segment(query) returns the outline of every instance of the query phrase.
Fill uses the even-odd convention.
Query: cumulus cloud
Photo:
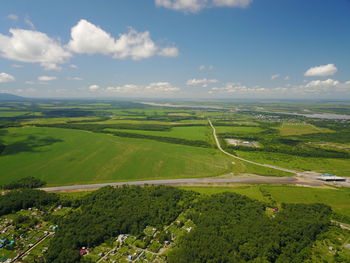
[[[258,86],[249,87],[243,84],[239,83],[231,82],[226,82],[223,87],[215,87],[211,89],[208,93],[211,94],[219,93],[220,94],[231,94],[243,96],[248,95],[261,95],[272,90],[273,89],[268,89]]]
[[[125,34],[120,34],[118,38],[113,38],[111,35],[95,25],[85,20],[80,20],[71,30],[71,38],[68,44],[64,46],[56,39],[50,37],[44,33],[35,30],[15,29],[9,29],[10,35],[0,34],[0,57],[15,61],[31,63],[38,63],[46,70],[53,70],[58,71],[62,69],[61,65],[67,62],[71,58],[73,53],[88,54],[100,54],[109,55],[116,59],[122,59],[130,57],[135,60],[145,59],[154,56],[175,57],[179,55],[179,51],[177,47],[173,46],[160,46],[151,39],[150,32],[139,32],[132,28]],[[28,18],[27,25],[34,27]],[[70,65],[71,68],[78,68],[74,65]]]
[[[3,72],[1,73],[0,74],[0,83],[5,83],[15,81],[15,78],[11,75]]]
[[[326,64],[328,65],[324,65],[313,67],[312,67],[305,72],[304,75],[305,76],[331,76],[337,73],[338,69],[337,68],[334,64]]]
[[[114,87],[112,86],[106,88],[105,91],[108,92],[122,93],[131,94],[145,94],[149,93],[153,94],[166,93],[172,93],[177,92],[181,89],[180,88],[173,86],[171,83],[167,82],[153,82],[147,85],[143,85],[127,84],[119,86]]]
[[[321,80],[316,80],[312,81],[305,85],[305,87],[309,88],[312,87],[332,87],[337,86],[340,82],[336,80],[332,79],[328,79],[323,81]]]
[[[208,78],[200,79],[194,79],[196,78],[187,80],[186,85],[191,86],[195,86],[199,85],[203,87],[207,87],[210,84],[216,83],[219,81],[216,79],[206,79]]]
[[[43,68],[47,70],[59,70],[60,68],[57,64],[63,64],[72,56],[69,52],[63,48],[57,40],[53,39],[41,32],[31,30],[17,29],[9,29],[11,36],[0,34],[0,56],[11,60],[23,62],[36,63],[40,63]]]
[[[181,11],[189,13],[196,13],[205,8],[218,7],[229,7],[233,8],[236,7],[243,8],[248,6],[253,0],[155,0],[156,7],[157,6],[167,8],[169,9]]]
[[[212,65],[207,66],[205,65],[200,65],[199,68],[200,71],[211,70],[214,68]]]
[[[38,81],[43,81],[47,82],[48,81],[52,81],[57,79],[57,77],[53,76],[47,76],[43,75],[45,76],[40,76],[38,77]]]
[[[95,91],[101,88],[100,87],[99,85],[90,85],[89,88],[90,91]]]
[[[280,77],[280,75],[279,74],[275,74],[271,76],[271,80],[274,80]]]
[[[71,39],[67,46],[72,52],[83,54],[97,54],[110,55],[116,59],[123,59],[129,57],[135,60],[143,59],[158,55],[163,56],[173,57],[178,55],[178,49],[172,46],[162,47],[158,46],[151,38],[149,31],[139,32],[130,27],[128,33],[120,34],[118,38],[114,38],[108,33],[99,27],[83,19],[82,18],[71,30]]]

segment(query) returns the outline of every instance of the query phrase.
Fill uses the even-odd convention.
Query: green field
[[[329,129],[321,128],[315,126],[307,123],[287,122],[283,122],[282,125],[277,129],[279,130],[281,135],[284,136],[299,135],[316,133],[327,132],[333,132],[333,131]]]
[[[226,126],[215,126],[216,130],[218,134],[223,133],[240,134],[238,135],[254,133],[258,133],[263,131],[264,130],[258,127],[244,127]]]
[[[245,158],[249,160],[253,160],[259,163],[263,163],[275,165],[282,167],[293,169],[301,171],[315,171],[325,173],[329,173],[334,174],[340,176],[350,176],[350,163],[349,159],[333,158],[324,158],[304,157],[280,153],[262,152],[236,151],[240,157]]]
[[[76,130],[49,128],[24,127],[22,128],[10,128],[2,138],[8,146],[0,156],[0,183],[6,183],[25,176],[35,176],[46,181],[51,185],[61,185],[147,179],[197,177],[217,176],[232,170],[232,159],[225,156],[215,149],[211,149],[158,142],[151,140],[125,138]]]
[[[268,202],[268,200],[265,193],[269,193],[274,201],[281,203],[323,203],[331,206],[334,212],[347,217],[350,219],[350,188],[327,189],[311,188],[292,186],[282,186],[262,185],[260,186],[249,186],[227,187],[180,187],[184,189],[196,191],[202,194],[214,194],[224,192],[232,192],[244,195],[257,200]]]
[[[25,111],[2,111],[0,108],[0,117],[14,117],[24,115],[29,113],[31,112]]]
[[[212,134],[211,133],[211,128],[208,126],[191,126],[187,127],[174,127],[169,131],[154,131],[138,130],[116,129],[105,129],[108,131],[114,131],[127,132],[139,134],[156,136],[167,137],[179,138],[189,140],[199,140],[206,141],[211,138]]]

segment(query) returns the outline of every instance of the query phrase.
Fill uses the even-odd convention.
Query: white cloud
[[[305,85],[306,88],[315,87],[332,87],[337,86],[340,82],[336,80],[332,79],[328,79],[323,81],[321,80],[316,80],[312,81]]]
[[[200,79],[194,79],[196,78],[187,80],[186,85],[191,86],[201,85],[202,87],[206,87],[210,84],[216,83],[220,82],[216,79],[206,79],[208,78]]]
[[[175,92],[181,90],[178,88],[173,86],[168,82],[154,82],[152,83],[151,83],[145,87],[145,90],[153,91],[168,92]]]
[[[213,0],[213,2],[214,6],[223,7],[239,7],[243,8],[248,6],[253,0]]]
[[[154,82],[147,85],[143,85],[127,84],[120,86],[113,87],[111,86],[106,88],[104,92],[109,92],[122,93],[135,95],[136,94],[147,94],[172,93],[177,92],[180,90],[178,87],[174,87],[171,83],[167,82]]]
[[[213,92],[226,93],[231,93],[243,95],[246,94],[259,94],[263,93],[267,91],[268,90],[260,86],[248,87],[246,85],[239,83],[232,82],[228,82],[222,87],[215,87],[211,89],[211,94],[215,93]]]
[[[80,77],[79,77],[68,77],[67,80],[71,80],[80,81],[84,79]]]
[[[75,69],[79,68],[78,67],[78,66],[74,64],[70,64],[69,67]]]
[[[283,79],[286,80],[290,80],[290,78],[291,77],[287,76]]]
[[[199,68],[200,71],[211,70],[214,68],[212,65],[207,66],[205,65],[200,65]]]
[[[280,77],[280,75],[279,74],[275,74],[271,76],[271,80],[274,80]]]
[[[55,80],[58,78],[54,76],[47,76],[43,75],[45,76],[40,76],[38,77],[38,81],[46,81],[44,82],[49,81]]]
[[[26,24],[32,29],[35,29],[35,26],[31,20],[27,17],[25,17],[24,22]]]
[[[24,66],[17,64],[12,64],[11,67],[14,68],[21,68]]]
[[[307,70],[304,74],[304,76],[330,76],[336,74],[338,70],[336,66],[333,64],[326,64],[328,65],[324,65],[313,67]]]
[[[11,75],[3,72],[1,73],[0,74],[0,83],[5,83],[15,81],[15,78]]]
[[[18,16],[14,14],[10,14],[6,17],[11,20],[16,21],[18,20]]]
[[[100,89],[100,86],[98,85],[90,85],[89,88],[89,90],[93,91],[97,91],[96,90]]]
[[[57,64],[63,64],[71,57],[70,53],[62,47],[58,41],[49,37],[45,34],[37,31],[20,29],[10,29],[11,36],[0,34],[0,56],[11,60],[32,63],[40,63],[42,67],[47,70],[57,70],[60,68]]]
[[[71,39],[67,45],[70,50],[76,53],[85,54],[97,54],[110,55],[116,59],[123,59],[129,57],[135,60],[138,60],[151,57],[156,55],[173,57],[178,55],[178,49],[172,46],[164,47],[160,47],[152,40],[148,31],[142,32],[138,32],[134,29],[130,28],[128,33],[124,34],[120,34],[118,38],[114,38],[108,33],[99,27],[83,19],[82,18],[71,30]]]
[[[155,0],[156,7],[157,6],[158,6],[174,10],[181,11],[189,13],[196,13],[205,8],[218,7],[238,7],[243,8],[248,6],[253,0]]]

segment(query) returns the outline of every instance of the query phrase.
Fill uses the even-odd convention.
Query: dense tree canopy
[[[4,195],[0,195],[0,216],[21,210],[21,209],[25,209],[33,207],[39,207],[52,204],[58,201],[58,196],[55,194],[51,194],[40,190],[24,189],[22,190],[16,190],[9,192]]]
[[[78,211],[63,219],[59,224],[58,230],[50,245],[47,257],[48,262],[75,262],[79,261],[79,249],[83,246],[92,247],[100,244],[108,238],[117,236],[119,234],[132,234],[136,235],[141,234],[144,228],[149,225],[161,227],[171,222],[189,205],[195,194],[190,192],[170,187],[160,186],[158,187],[125,187],[115,189],[111,187],[105,187],[90,194],[83,199],[81,207]]]
[[[9,190],[10,189],[31,188],[37,188],[42,186],[46,184],[47,183],[37,178],[30,176],[29,177],[25,177],[17,180],[13,182],[3,185],[2,188],[5,189]]]
[[[183,238],[179,243],[178,247],[170,253],[168,259],[170,263],[197,263],[208,262],[212,263],[231,262],[286,262],[302,262],[308,255],[309,245],[315,240],[316,236],[327,227],[332,210],[327,206],[320,204],[292,204],[284,205],[282,211],[276,214],[271,218],[266,215],[264,204],[236,194],[230,193],[224,193],[205,198],[196,204],[192,219],[196,225],[195,229]]]

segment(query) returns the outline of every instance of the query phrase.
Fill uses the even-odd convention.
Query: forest
[[[169,263],[206,262],[216,263],[223,262],[290,262],[300,263],[308,258],[310,246],[316,239],[317,235],[325,231],[330,222],[331,208],[322,204],[284,204],[280,212],[270,217],[266,215],[264,204],[234,193],[224,193],[207,197],[195,204],[191,217],[196,225],[195,229],[180,240],[177,248],[170,252],[168,259]]]
[[[32,176],[27,176],[29,177],[24,177],[12,182],[0,186],[0,188],[8,190],[13,189],[36,188],[46,185],[46,182]]]
[[[82,199],[82,203],[79,210],[58,222],[59,229],[51,242],[48,253],[46,257],[48,262],[62,263],[65,262],[75,262],[79,261],[79,248],[97,246],[109,238],[128,233],[135,235],[140,235],[146,226],[151,225],[160,228],[172,222],[183,210],[188,208],[191,202],[196,195],[194,192],[186,191],[175,188],[163,186],[156,187],[125,187],[119,188],[105,187],[96,191]]]

